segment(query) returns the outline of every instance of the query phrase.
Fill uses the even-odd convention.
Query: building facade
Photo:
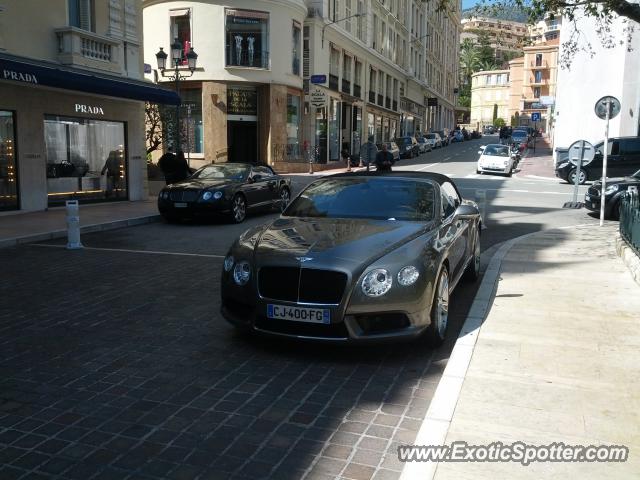
[[[273,164],[287,158],[301,158],[304,99],[302,89],[302,29],[307,10],[303,0],[287,0],[282,2],[238,0],[231,5],[218,1],[195,2],[154,0],[144,0],[143,13],[146,22],[144,56],[146,63],[156,66],[156,54],[160,47],[167,51],[177,38],[186,53],[191,47],[198,52],[197,67],[193,75],[180,82],[182,149],[188,154],[192,167],[215,161],[243,161]],[[173,86],[173,82],[156,70],[153,74],[158,82]],[[185,59],[179,67],[183,74],[189,74]]]
[[[575,141],[583,139],[593,143],[604,141],[605,121],[598,118],[594,112],[595,103],[604,96],[614,96],[620,101],[621,107],[620,113],[610,121],[609,136],[640,136],[640,46],[640,36],[636,33],[630,36],[624,34],[625,23],[620,17],[614,19],[610,30],[614,36],[609,48],[604,48],[596,32],[597,24],[590,18],[577,14],[575,27],[573,23],[565,20],[560,38],[560,56],[565,43],[573,34],[574,28],[579,28],[581,33],[578,49],[571,57],[572,61],[569,68],[562,68],[558,71],[557,82],[557,92],[554,113],[554,132],[553,139],[555,147],[568,147]],[[593,50],[593,56],[582,50],[588,43]]]
[[[533,45],[524,48],[524,55],[520,61],[510,62],[511,77],[522,80],[521,87],[512,86],[511,99],[512,116],[517,118],[517,124],[541,128],[547,132],[549,128],[552,109],[555,100],[558,65],[559,38],[546,42]],[[535,122],[532,119],[533,113],[540,113],[541,122]],[[516,73],[517,68],[523,70]]]
[[[485,126],[490,125],[494,125],[497,118],[501,118],[508,124],[510,121],[509,109],[510,99],[510,93],[509,70],[495,70],[478,72],[472,75],[471,100],[471,108],[470,123],[475,129],[480,130]]]
[[[61,205],[67,200],[86,202],[118,200],[138,200],[146,198],[146,154],[144,140],[144,100],[177,104],[177,96],[143,81],[142,42],[142,13],[139,3],[133,0],[112,0],[108,2],[93,2],[89,0],[24,0],[19,2],[0,1],[0,185],[0,210],[40,210]]]
[[[533,25],[528,25],[528,40],[530,44],[537,44],[559,39],[562,22],[562,16],[547,13],[544,18]]]
[[[478,44],[480,35],[486,35],[495,54],[496,60],[500,61],[506,57],[522,51],[523,46],[526,44],[528,33],[527,25],[523,23],[496,19],[483,17],[466,18],[461,20],[462,32],[459,39],[463,41],[467,38]]]

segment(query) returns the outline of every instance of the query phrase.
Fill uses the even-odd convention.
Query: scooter
[[[511,157],[514,159],[514,167],[517,167],[521,158],[521,152],[520,145],[518,144],[512,144],[510,152]]]

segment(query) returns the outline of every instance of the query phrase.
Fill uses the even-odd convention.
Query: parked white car
[[[437,133],[428,133],[424,135],[424,137],[431,147],[433,149],[442,147],[442,140],[439,134]]]
[[[477,173],[497,173],[504,174],[510,177],[515,169],[515,162],[511,155],[510,149],[508,145],[494,144],[490,144],[485,146],[481,146],[478,152],[480,156],[477,163]]]

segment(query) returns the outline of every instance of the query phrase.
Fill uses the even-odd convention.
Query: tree
[[[498,117],[497,118],[498,110],[498,105],[496,104],[494,104],[493,109],[493,123],[495,126],[495,123]]]
[[[146,149],[147,157],[151,152],[161,149],[168,139],[174,139],[174,134],[175,116],[174,107],[169,107],[148,102],[145,102],[145,131]]]
[[[504,119],[500,117],[499,117],[494,120],[494,126],[500,128],[506,125],[506,123]]]

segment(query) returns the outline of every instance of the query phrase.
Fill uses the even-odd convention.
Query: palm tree
[[[499,69],[499,67],[494,60],[485,60],[478,63],[478,69],[475,71],[484,71],[495,70]]]
[[[478,71],[479,63],[479,57],[477,49],[474,47],[468,48],[461,49],[460,56],[460,70],[463,77],[465,83],[469,83],[472,74]]]

